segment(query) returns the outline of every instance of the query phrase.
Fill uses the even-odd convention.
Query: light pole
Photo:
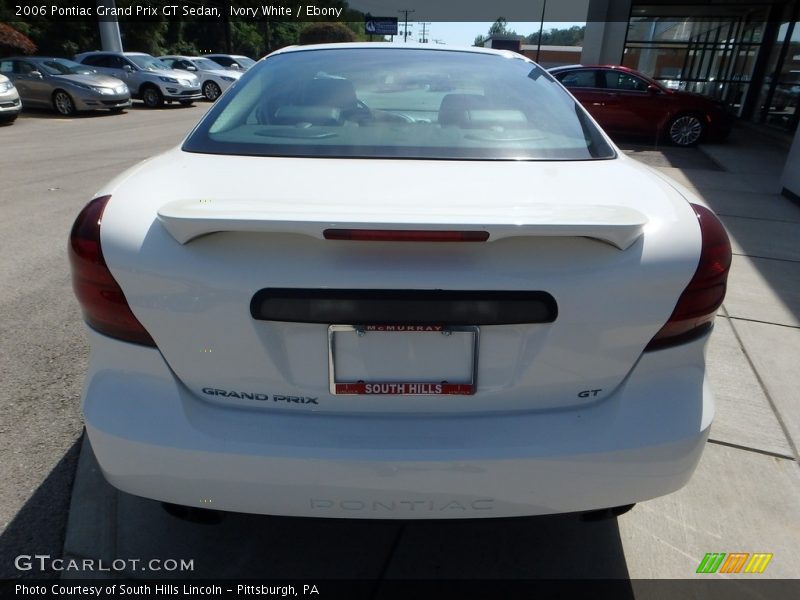
[[[123,51],[119,26],[118,21],[116,16],[105,16],[98,18],[99,31],[101,39],[101,44],[102,50],[108,51],[121,52]],[[97,6],[106,8],[106,15],[115,8],[115,0],[97,0]]]
[[[536,61],[538,64],[539,61],[541,46],[543,30],[543,25],[545,17],[546,5],[546,0],[543,0],[543,5],[541,14],[539,35],[538,37],[537,44]]]

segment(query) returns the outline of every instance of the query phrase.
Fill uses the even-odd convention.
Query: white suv
[[[117,78],[127,83],[133,98],[140,99],[150,108],[160,107],[165,102],[177,101],[186,106],[202,98],[200,83],[196,75],[182,71],[172,70],[164,63],[148,54],[132,52],[110,52],[96,51],[79,54],[74,57],[76,61],[92,67],[97,71]]]

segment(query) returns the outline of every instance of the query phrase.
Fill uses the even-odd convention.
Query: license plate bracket
[[[329,390],[333,395],[470,395],[475,394],[480,330],[478,326],[408,325],[347,325],[337,324],[328,326]]]

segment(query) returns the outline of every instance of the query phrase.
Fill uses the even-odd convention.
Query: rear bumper
[[[713,415],[713,400],[703,370],[703,353],[707,338],[676,348],[645,354],[613,396],[591,406],[561,411],[451,417],[317,415],[224,408],[199,400],[177,381],[157,350],[119,342],[90,331],[92,354],[83,407],[88,435],[106,478],[119,489],[137,495],[185,505],[233,511],[282,515],[361,518],[463,518],[520,516],[589,510],[641,501],[676,491],[688,481],[700,457]]]

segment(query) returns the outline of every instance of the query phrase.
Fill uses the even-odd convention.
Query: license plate
[[[328,329],[330,393],[342,395],[470,395],[475,393],[479,337],[479,328],[475,326],[460,327],[433,325],[420,326],[408,325],[330,325]]]

